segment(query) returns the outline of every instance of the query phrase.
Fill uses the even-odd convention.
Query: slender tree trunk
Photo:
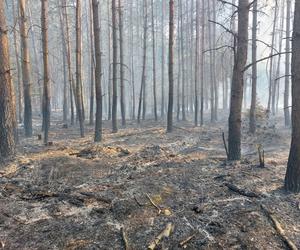
[[[243,97],[244,75],[244,69],[247,61],[248,39],[249,10],[249,0],[239,0],[238,19],[237,49],[234,65],[232,83],[231,100],[229,122],[228,149],[229,151],[228,160],[241,160],[241,127],[242,105]]]
[[[152,42],[153,62],[153,94],[154,112],[154,116],[156,122],[158,120],[157,109],[157,102],[156,85],[156,55],[155,38],[155,30],[154,13],[154,0],[151,0],[151,8],[152,12],[151,16],[152,26]]]
[[[181,78],[182,83],[181,90],[181,98],[182,120],[185,121],[186,121],[186,111],[185,90],[186,86],[185,81],[185,63],[184,44],[184,36],[183,17],[183,1],[180,1],[179,5],[180,11],[180,43],[181,65],[181,74],[182,80]]]
[[[25,136],[30,137],[32,136],[32,111],[31,94],[31,90],[30,67],[30,59],[28,41],[27,19],[26,14],[25,4],[25,0],[19,0],[20,20],[19,24],[20,24],[21,45],[22,49],[22,70],[23,86],[24,108],[24,122]]]
[[[148,27],[147,0],[145,0],[143,1],[144,5],[143,7],[144,11],[144,26],[143,49],[143,61],[142,72],[141,83],[139,99],[138,114],[138,123],[140,123],[141,116],[142,110],[142,105],[143,107],[143,119],[145,119],[146,107],[146,99],[145,101],[146,94],[145,96],[146,90],[146,71],[147,51],[147,35]]]
[[[48,143],[48,137],[50,126],[50,111],[51,113],[50,106],[50,82],[49,71],[48,50],[48,1],[46,0],[42,0],[41,13],[42,38],[43,56],[44,75],[43,96],[43,110],[44,138],[44,142],[46,146]]]
[[[174,45],[174,0],[169,0],[169,50],[169,67],[168,71],[169,79],[169,96],[168,109],[167,130],[168,133],[172,132],[173,128],[173,108],[174,88],[173,69]]]
[[[274,86],[274,72],[273,74],[274,68],[274,59],[272,56],[270,59],[269,78],[269,88],[268,107],[268,111],[271,112],[271,106],[272,94],[274,89],[273,84]],[[275,37],[276,27],[278,15],[278,4],[276,0],[275,2],[274,20],[273,23],[272,39],[271,46],[271,51],[270,55],[272,55],[274,53]]]
[[[272,96],[272,111],[273,115],[276,115],[277,111],[277,104],[278,102],[277,97],[280,95],[276,94],[279,92],[280,86],[280,82],[281,66],[281,62],[282,56],[280,55],[279,54],[276,69],[276,73],[275,75],[273,91]],[[278,39],[279,47],[278,52],[282,54],[283,36],[284,22],[285,16],[284,18],[285,6],[285,1],[282,1],[281,3],[281,7],[280,22],[278,34]]]
[[[16,153],[17,127],[15,108],[15,99],[12,79],[10,71],[9,44],[7,33],[8,33],[5,16],[4,9],[4,1],[0,1],[0,71],[2,72],[0,75],[0,142],[0,159],[8,157]]]
[[[131,26],[130,35],[130,44],[131,62],[131,75],[132,93],[132,119],[135,120],[136,116],[136,109],[135,90],[135,79],[134,60],[134,43],[133,45],[134,40],[134,36],[133,19],[133,1],[131,2],[130,13],[130,28]]]
[[[37,77],[34,80],[33,76],[32,79],[37,82],[38,88],[39,98],[40,104],[40,108],[39,110],[42,114],[42,104],[43,100],[42,92],[43,86],[41,85],[40,76],[41,76],[40,72],[40,68],[39,66],[40,62],[39,58],[36,44],[35,31],[35,27],[33,23],[32,17],[32,13],[31,8],[28,8],[28,14],[29,14],[28,18],[30,27],[29,31],[32,43],[34,57],[35,71]],[[27,0],[27,5],[30,6],[31,2],[32,1]],[[31,70],[31,74],[32,76],[32,71]]]
[[[291,125],[291,120],[289,107],[290,85],[290,54],[286,53],[285,58],[285,82],[284,101],[284,112],[285,122],[285,126],[288,127]],[[287,14],[286,21],[286,52],[287,52],[289,52],[291,48],[290,43],[291,42],[290,35],[291,35],[290,31],[291,13],[291,0],[287,0]]]
[[[165,116],[165,45],[164,41],[165,41],[164,16],[165,15],[161,14],[161,54],[161,118],[164,118]],[[162,13],[164,13],[165,7],[165,1],[161,1],[162,3]]]
[[[92,125],[94,124],[94,108],[95,90],[94,82],[95,78],[95,68],[94,49],[94,41],[93,20],[93,13],[92,0],[90,0],[90,43],[90,65],[91,63],[90,72],[90,109],[89,120],[89,124]]]
[[[198,109],[199,111],[198,104],[198,92],[199,70],[198,72],[199,66],[199,50],[200,32],[200,0],[196,0],[196,40],[195,53],[196,57],[195,62],[195,80],[194,84],[195,96],[195,110],[194,125],[197,126],[198,126]]]
[[[253,6],[253,13],[252,34],[252,64],[253,62],[252,71],[252,93],[251,98],[250,119],[250,123],[249,125],[250,133],[254,134],[256,131],[256,112],[257,92],[257,63],[256,65],[257,57],[257,7],[257,1],[254,1]]]
[[[71,50],[70,38],[69,29],[69,25],[67,11],[66,0],[63,0],[62,2],[63,8],[63,12],[65,27],[65,38],[64,38],[66,45],[67,59],[68,71],[69,91],[70,100],[71,114],[71,125],[74,125],[75,119],[74,110],[74,106],[73,97],[74,95],[75,104],[76,102],[75,90],[72,72]]]
[[[81,29],[82,25],[81,16],[82,12],[81,7],[81,0],[77,0],[76,9],[76,89],[77,109],[77,114],[79,122],[80,128],[80,133],[81,137],[84,137],[84,115],[83,109],[82,88],[82,34]]]
[[[203,53],[205,44],[205,0],[202,0],[202,7],[201,26],[202,30],[201,39],[201,45],[200,50],[201,54],[200,63],[200,71],[201,89],[201,98],[200,103],[201,101],[200,108],[200,122],[202,127],[204,124],[204,55]]]
[[[285,186],[286,190],[294,192],[300,192],[300,97],[299,99],[300,93],[300,35],[300,1],[295,1],[295,8],[294,27],[292,43],[292,99],[292,139],[290,153],[289,158],[285,180]]]
[[[214,103],[213,118],[213,122],[216,122],[218,119],[218,115],[219,97],[219,85],[217,81],[216,74],[216,50],[213,50],[212,53],[212,72],[214,91]],[[212,30],[212,42],[213,48],[216,48],[216,25],[217,24],[213,23]],[[212,0],[212,1],[213,21],[217,22],[216,17],[217,12],[216,7],[216,0]]]
[[[110,63],[112,63],[111,56],[111,39],[112,34],[110,26],[111,25],[109,21],[108,24],[108,59],[109,63],[108,76],[108,120],[111,120],[112,118],[112,78],[111,80],[112,74],[112,67],[110,66],[114,66]],[[111,14],[110,7],[110,3],[108,0],[108,16],[110,21],[110,12]]]
[[[68,90],[67,71],[67,59],[66,61],[67,56],[67,52],[65,36],[63,12],[62,9],[59,14],[60,16],[60,27],[61,31],[62,49],[63,68],[63,77],[64,81],[63,92],[63,122],[65,122],[66,123],[68,119]]]
[[[119,17],[119,34],[120,54],[120,104],[121,110],[122,126],[125,127],[126,125],[126,116],[125,97],[125,93],[124,74],[124,55],[123,36],[123,13],[122,9],[121,0],[118,1],[119,9],[118,7]]]
[[[210,51],[209,54],[211,55],[209,56],[210,60],[209,67],[210,65],[210,100],[211,122],[214,123],[215,121],[215,84],[214,65],[214,53],[213,48],[214,50],[213,38],[212,25],[214,24],[209,24],[208,27],[208,35]],[[211,12],[210,1],[208,1],[208,17],[210,20],[211,16]]]
[[[117,124],[117,48],[117,19],[116,0],[112,0],[112,25],[113,33],[112,31],[113,41],[113,73],[112,71],[113,77],[113,89],[112,108],[112,132],[115,133],[118,131]]]
[[[100,34],[99,13],[99,4],[98,0],[93,0],[92,4],[93,8],[93,16],[94,38],[94,43],[96,59],[95,76],[95,81],[96,103],[96,118],[95,129],[95,133],[94,142],[98,142],[102,140],[102,97],[101,76],[101,60],[100,39]]]
[[[17,77],[18,95],[18,117],[19,123],[21,123],[23,122],[22,109],[23,105],[22,104],[22,92],[23,90],[22,85],[21,72],[21,68],[19,58],[19,51],[17,39],[17,32],[15,27],[13,30],[14,44],[14,48],[16,60],[17,70]],[[13,0],[12,3],[14,20],[15,25],[17,23],[19,18],[19,14],[17,12],[15,4],[15,0]]]

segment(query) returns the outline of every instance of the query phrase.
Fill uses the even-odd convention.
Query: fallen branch
[[[290,250],[298,250],[297,246],[289,239],[288,238],[285,234],[285,232],[278,220],[275,218],[271,211],[267,209],[264,205],[261,204],[261,208],[266,215],[272,222],[274,228],[280,237],[286,245]]]
[[[239,194],[243,196],[254,198],[259,198],[260,196],[260,195],[254,192],[243,189],[242,189],[238,187],[233,184],[227,183],[225,183],[225,186],[229,188],[228,189]]]
[[[196,236],[195,232],[194,234],[190,236],[186,239],[180,242],[179,245],[181,247],[185,247],[187,244],[188,243]]]
[[[154,203],[154,202],[148,194],[146,194],[147,197],[152,205],[158,210],[158,214],[162,214],[160,213],[162,212],[160,207]]]
[[[157,236],[153,242],[152,241],[148,247],[148,250],[154,250],[158,245],[161,241],[162,239],[167,238],[169,237],[174,230],[174,227],[172,223],[168,223],[164,230]]]
[[[129,246],[128,240],[126,235],[124,227],[121,227],[121,233],[124,244],[124,248],[125,250],[129,250],[130,249]]]

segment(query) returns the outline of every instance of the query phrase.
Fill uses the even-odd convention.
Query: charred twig
[[[189,243],[196,235],[194,232],[194,234],[190,236],[184,240],[179,243],[179,246],[182,247],[186,246],[188,242]]]
[[[168,223],[164,230],[156,237],[154,241],[152,241],[148,247],[148,250],[154,250],[158,245],[163,238],[168,238],[170,236],[174,229],[174,227],[172,223]]]
[[[225,183],[225,186],[230,190],[239,194],[243,196],[254,198],[259,198],[260,196],[260,195],[254,192],[242,189],[238,187],[233,184],[227,183]]]
[[[263,204],[261,204],[261,208],[266,215],[272,222],[274,228],[280,237],[286,245],[290,250],[298,250],[297,246],[289,239],[288,238],[285,234],[285,232],[278,220],[275,217],[271,211],[266,208]]]
[[[227,158],[229,158],[229,154],[226,141],[225,137],[225,133],[223,131],[222,135],[224,146],[226,153]]]
[[[148,194],[146,194],[147,197],[152,205],[158,210],[158,214],[161,214],[162,211],[160,207],[154,203],[154,202]]]

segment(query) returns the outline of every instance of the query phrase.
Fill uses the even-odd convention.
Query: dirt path
[[[300,248],[300,195],[285,194],[282,188],[288,151],[288,131],[282,130],[271,131],[262,129],[255,139],[245,135],[243,148],[245,159],[240,163],[226,163],[221,136],[223,126],[194,128],[186,124],[177,124],[174,134],[166,134],[162,124],[155,125],[149,121],[142,129],[133,124],[116,134],[111,134],[106,123],[104,143],[97,145],[91,143],[92,127],[87,138],[78,140],[78,131],[73,129],[63,129],[61,125],[57,125],[51,135],[55,145],[46,148],[36,139],[22,139],[20,154],[15,161],[6,164],[0,168],[0,249],[125,249],[125,239],[130,249],[146,249],[168,224],[173,226],[169,236],[158,244],[157,249],[181,249],[180,242],[186,241],[183,247],[187,249],[283,249],[287,246],[274,227],[273,223],[261,207],[262,205],[270,211],[285,231],[285,235]],[[266,152],[266,168],[257,167],[256,145],[262,143]],[[245,194],[236,192],[242,190]]]

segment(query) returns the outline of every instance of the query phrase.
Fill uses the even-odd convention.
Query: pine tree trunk
[[[102,140],[102,97],[101,76],[101,60],[100,39],[100,34],[99,13],[99,4],[98,0],[93,0],[93,17],[94,37],[95,57],[96,61],[95,74],[95,81],[96,103],[96,116],[95,129],[95,133],[94,142],[98,142]]]
[[[285,58],[285,82],[284,101],[284,112],[285,122],[285,126],[288,127],[291,125],[291,120],[289,107],[290,85],[290,54],[286,53]],[[291,12],[291,0],[287,0],[287,5],[286,30],[286,52],[287,52],[289,52],[291,48],[290,43],[291,39],[290,38],[290,32]]]
[[[48,0],[42,0],[41,3],[42,3],[41,10],[41,17],[42,37],[43,57],[44,75],[43,96],[43,110],[44,138],[44,142],[47,146],[48,142],[48,137],[50,126],[50,81],[49,72],[48,51]]]
[[[17,137],[16,124],[15,101],[13,85],[10,70],[9,46],[8,33],[5,16],[4,9],[4,1],[0,1],[0,72],[2,72],[0,75],[0,142],[0,159],[8,157],[15,154],[16,150],[16,141]]]
[[[155,38],[155,30],[154,13],[154,0],[151,0],[151,8],[152,12],[151,16],[152,26],[152,44],[153,60],[152,58],[153,64],[153,96],[154,112],[154,116],[156,122],[158,120],[157,109],[157,102],[156,85],[156,55]]]
[[[112,27],[113,31],[112,33],[113,39],[112,37],[113,47],[113,73],[112,71],[113,77],[113,91],[112,96],[113,94],[112,103],[112,132],[115,133],[118,131],[117,124],[117,48],[117,25],[116,0],[112,0]]]
[[[17,69],[17,75],[18,99],[18,117],[19,123],[21,123],[23,122],[22,109],[23,105],[22,104],[22,92],[23,90],[21,76],[21,68],[19,58],[19,51],[17,39],[17,33],[16,29],[13,29],[14,45],[15,54]],[[13,0],[12,3],[14,19],[14,21],[15,25],[18,21],[19,16],[16,9],[15,4],[15,0]]]
[[[200,122],[202,127],[204,124],[204,54],[203,54],[205,42],[205,0],[202,0],[202,7],[201,26],[202,30],[201,39],[201,45],[200,49],[201,53],[200,64],[200,72],[201,90],[201,98],[200,103],[201,101],[200,108]]]
[[[294,27],[292,43],[292,99],[292,139],[290,153],[289,158],[285,180],[285,186],[286,190],[294,192],[300,192],[300,97],[299,99],[300,93],[300,34],[300,2],[295,0],[295,8]]]
[[[241,127],[242,105],[243,97],[244,75],[244,69],[247,61],[248,39],[249,10],[249,0],[239,0],[238,21],[237,48],[234,64],[232,84],[231,99],[230,111],[229,122],[228,149],[229,151],[228,160],[241,160]]]
[[[93,13],[92,0],[89,1],[90,16],[89,20],[90,26],[90,37],[89,35],[90,43],[90,52],[89,50],[90,58],[90,108],[89,121],[89,125],[93,125],[94,123],[94,109],[95,89],[95,67],[94,48],[94,40],[93,21]]]
[[[84,137],[84,112],[83,108],[82,89],[82,39],[81,26],[82,28],[81,14],[82,10],[81,9],[81,0],[77,0],[76,5],[76,89],[77,109],[77,114],[79,122],[80,128],[80,133],[81,137]]]
[[[196,0],[196,36],[195,55],[196,55],[195,62],[195,80],[194,84],[195,96],[195,102],[194,107],[195,105],[194,116],[194,125],[197,126],[198,126],[198,111],[199,107],[198,100],[198,95],[199,73],[198,68],[199,70],[199,50],[200,32],[200,0]]]
[[[121,110],[122,126],[125,127],[126,125],[126,116],[125,97],[125,93],[124,74],[124,55],[123,36],[123,13],[122,9],[121,0],[118,1],[119,22],[119,31],[120,57],[120,106]]]
[[[272,96],[274,89],[274,58],[272,57],[270,58],[269,77],[269,93],[268,102],[268,106],[267,108],[268,112],[271,112]],[[275,37],[276,28],[278,15],[278,4],[276,0],[275,5],[274,18],[273,23],[272,38],[271,47],[271,51],[270,55],[272,55],[274,53]]]
[[[28,36],[27,21],[25,5],[25,0],[19,0],[20,20],[19,22],[20,26],[21,43],[22,51],[22,70],[23,86],[24,108],[24,122],[25,136],[30,137],[32,136],[32,111],[31,94],[31,90],[30,67],[30,60],[28,40]]]
[[[169,63],[168,61],[169,67],[168,71],[169,79],[169,96],[168,109],[167,130],[168,133],[172,132],[173,128],[173,108],[174,88],[173,70],[174,46],[174,0],[169,0],[169,51]]]
[[[146,93],[145,87],[146,89],[146,72],[147,52],[147,38],[148,24],[147,5],[147,0],[144,0],[143,3],[144,3],[143,7],[144,13],[144,30],[143,35],[144,33],[143,42],[143,61],[142,72],[141,83],[139,99],[138,114],[138,123],[140,123],[141,115],[143,116],[143,119],[145,119],[146,107],[146,99],[145,101]],[[143,115],[142,112],[142,107],[143,109]]]
[[[186,121],[186,103],[185,90],[186,86],[185,81],[185,63],[184,44],[184,36],[183,17],[183,4],[181,0],[179,4],[180,12],[180,44],[181,62],[181,78],[182,83],[181,90],[181,102],[182,116],[182,120],[185,121]]]
[[[165,42],[164,44],[165,38],[164,20],[164,16],[165,15],[161,14],[161,54],[161,118],[164,118],[165,116]],[[161,1],[162,3],[162,13],[164,13],[165,7],[165,1]]]
[[[250,119],[249,130],[253,135],[256,131],[256,112],[257,92],[257,62],[256,64],[257,58],[257,8],[257,2],[256,0],[253,4],[253,13],[252,34],[252,64],[253,62],[252,71],[252,93],[251,98]]]
[[[76,101],[75,88],[73,78],[72,70],[71,51],[70,37],[69,30],[69,24],[68,20],[67,9],[66,0],[63,0],[62,2],[64,7],[63,8],[63,12],[65,27],[65,37],[64,39],[66,44],[67,50],[67,59],[68,71],[69,91],[70,100],[71,114],[71,125],[74,125],[75,120],[73,96],[74,96],[75,103],[76,105],[75,106],[77,107]]]

